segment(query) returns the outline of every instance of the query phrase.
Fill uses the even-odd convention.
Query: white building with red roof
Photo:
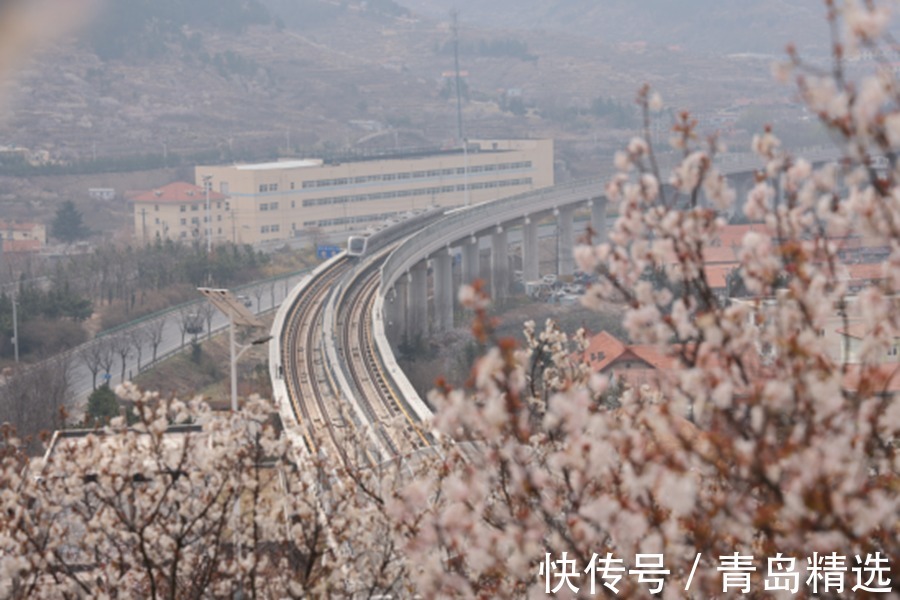
[[[133,195],[130,199],[133,204],[135,231],[135,238],[144,243],[149,243],[158,238],[186,241],[198,241],[205,242],[208,228],[213,243],[228,241],[240,242],[233,224],[234,220],[228,196],[190,183],[182,182],[174,182],[162,187]]]

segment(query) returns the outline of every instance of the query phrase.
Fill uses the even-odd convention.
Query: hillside
[[[820,0],[756,0],[749,2],[710,0],[605,0],[493,0],[486,2],[479,0],[402,0],[403,4],[417,13],[434,18],[445,18],[453,5],[459,10],[460,20],[464,25],[479,27],[567,32],[613,43],[646,41],[656,45],[677,45],[698,53],[732,53],[755,52],[780,55],[788,41],[792,41],[803,47],[820,48],[826,29],[823,4]]]
[[[18,145],[48,153],[52,160],[70,162],[112,161],[139,154],[133,164],[157,167],[290,155],[320,155],[358,148],[451,144],[456,132],[456,109],[452,83],[452,37],[446,12],[438,0],[375,0],[336,3],[324,0],[228,0],[211,7],[208,0],[190,5],[177,1],[121,0],[75,38],[62,41],[39,56],[8,85],[10,111],[0,117],[0,145]],[[478,4],[461,1],[461,63],[465,73],[464,116],[467,136],[551,136],[559,140],[562,176],[588,174],[597,156],[606,156],[634,131],[632,97],[644,81],[659,87],[672,107],[714,110],[761,91],[786,99],[789,93],[770,82],[768,61],[735,64],[733,59],[660,44],[623,44],[651,16],[622,2],[605,2],[602,12],[595,3],[578,0],[552,3],[524,0],[513,11],[506,0]],[[709,10],[706,21],[725,11],[733,20],[747,12]],[[515,28],[540,22],[545,29]]]

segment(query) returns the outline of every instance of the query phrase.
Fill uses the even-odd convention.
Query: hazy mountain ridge
[[[226,0],[233,20],[204,24],[195,11],[171,12],[172,0],[151,7],[148,0],[123,0],[124,5],[141,8],[105,16],[108,24],[135,16],[129,27],[139,35],[123,56],[113,57],[92,50],[92,27],[75,42],[62,42],[19,73],[9,85],[10,114],[0,117],[0,141],[48,152],[55,161],[90,161],[92,157],[152,155],[157,164],[179,164],[173,155],[203,154],[202,160],[225,161],[294,152],[315,156],[362,144],[399,146],[448,143],[457,132],[454,94],[445,95],[453,70],[449,16],[441,7],[434,19],[398,4],[401,0],[257,0]],[[739,67],[721,55],[675,52],[658,42],[636,49],[599,35],[588,35],[598,7],[578,0],[551,3],[523,0],[519,22],[548,14],[547,23],[577,22],[582,35],[558,29],[516,29],[504,22],[502,27],[466,25],[469,14],[461,11],[461,67],[467,74],[463,107],[466,131],[481,137],[543,136],[585,144],[606,151],[633,133],[616,120],[595,116],[594,106],[632,107],[635,91],[644,83],[655,85],[676,108],[727,107],[734,99],[757,94],[770,80],[767,60]],[[496,14],[509,0],[497,0],[483,9]],[[438,0],[402,0],[410,3],[439,5]],[[613,20],[613,1],[603,10]],[[621,2],[618,9],[625,15],[630,9]],[[674,25],[671,36],[683,35]],[[152,38],[153,45],[137,44]]]
[[[567,31],[574,34],[598,38],[610,43],[645,41],[652,44],[681,46],[689,50],[702,53],[731,53],[752,52],[781,54],[788,41],[803,47],[820,46],[827,30],[822,2],[818,0],[755,0],[751,2],[738,2],[731,0],[608,0],[490,0],[455,0],[452,4],[444,0],[399,0],[416,13],[430,17],[447,19],[451,9],[455,4],[462,25],[496,28]]]

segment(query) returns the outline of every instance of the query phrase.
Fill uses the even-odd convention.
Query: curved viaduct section
[[[381,268],[381,284],[373,313],[373,337],[385,368],[395,377],[395,386],[417,406],[425,406],[397,363],[390,342],[401,343],[430,333],[445,330],[453,327],[455,292],[453,272],[454,257],[460,257],[462,282],[467,283],[479,278],[481,263],[481,239],[490,239],[490,274],[486,278],[494,301],[505,299],[509,286],[509,228],[521,226],[522,278],[526,282],[540,279],[539,262],[538,223],[555,217],[558,240],[557,275],[564,278],[574,274],[574,212],[581,207],[590,207],[590,225],[600,241],[605,241],[607,230],[607,199],[604,194],[605,185],[614,172],[609,171],[598,177],[569,183],[448,212],[446,216],[407,238],[396,248]],[[761,165],[760,159],[754,154],[724,155],[717,163],[722,173],[728,177],[736,189],[742,199],[755,183],[754,174]],[[839,155],[833,147],[817,147],[797,153],[816,164],[835,160]],[[433,301],[429,315],[428,271],[432,272]],[[424,409],[419,417],[424,419],[431,415]]]
[[[430,435],[416,425],[432,415],[399,366],[390,346],[454,327],[455,281],[469,282],[481,276],[481,241],[491,248],[487,280],[495,300],[503,300],[510,286],[509,231],[521,237],[523,281],[540,279],[538,248],[539,227],[555,221],[558,246],[556,272],[562,278],[574,274],[575,211],[589,206],[591,227],[602,240],[607,232],[607,200],[602,192],[611,172],[592,179],[568,183],[444,213],[438,212],[393,226],[366,250],[370,256],[354,265],[343,254],[326,263],[298,285],[279,310],[273,323],[270,347],[270,372],[274,395],[288,432],[312,452],[323,452],[310,438],[310,429],[331,441],[325,451],[331,455],[346,456],[347,451],[334,429],[360,428],[363,452],[373,464],[429,445]],[[741,196],[753,185],[760,159],[751,155],[733,155],[718,162]],[[805,151],[804,156],[817,163],[835,159],[837,153],[830,147]],[[387,432],[390,421],[407,423],[398,434]]]

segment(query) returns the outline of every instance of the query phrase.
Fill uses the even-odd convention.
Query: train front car
[[[365,255],[367,244],[367,236],[351,236],[348,238],[347,251],[348,256],[357,257]]]

